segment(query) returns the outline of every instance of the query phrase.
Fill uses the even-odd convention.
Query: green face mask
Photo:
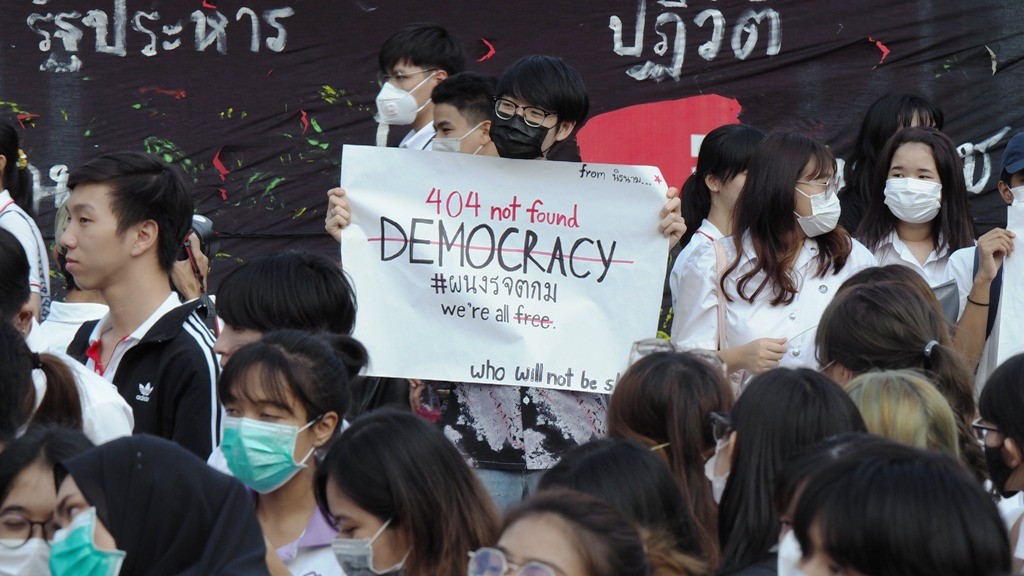
[[[96,520],[96,508],[92,507],[76,515],[66,528],[58,530],[55,534],[50,554],[49,563],[50,570],[53,576],[117,576],[126,554],[121,550],[111,551],[97,549],[94,540]]]
[[[312,448],[300,462],[294,461],[294,452],[298,434],[316,423],[319,419],[312,421],[301,427],[268,423],[246,418],[229,417],[224,417],[223,436],[221,445],[228,467],[234,476],[249,488],[263,494],[271,492],[284,485],[301,469],[306,467],[305,461],[313,454]]]

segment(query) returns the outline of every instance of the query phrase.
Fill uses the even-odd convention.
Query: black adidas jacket
[[[175,441],[205,460],[217,444],[220,425],[220,408],[216,393],[216,383],[220,367],[213,351],[214,337],[197,314],[200,302],[192,301],[175,308],[160,318],[135,346],[128,350],[119,365],[112,382],[134,411],[135,433],[153,434]],[[67,349],[68,354],[84,364],[91,334],[99,320],[84,323]]]

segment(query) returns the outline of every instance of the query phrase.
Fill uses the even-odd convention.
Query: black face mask
[[[1005,488],[1008,481],[1014,470],[1006,465],[1002,458],[999,447],[993,448],[985,445],[984,449],[986,464],[994,487],[998,490],[1003,497],[1010,497],[1016,494],[1018,490],[1008,491]]]
[[[543,143],[550,128],[528,126],[522,116],[514,114],[511,119],[506,120],[495,117],[490,130],[490,136],[495,145],[500,156],[504,158],[523,159],[536,159],[544,154]]]

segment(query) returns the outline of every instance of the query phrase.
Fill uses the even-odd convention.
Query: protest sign
[[[1024,203],[1016,200],[1007,210],[1007,229],[1015,233],[1013,254],[1003,260],[1002,286],[998,312],[999,333],[996,342],[996,360],[999,365],[1012,356],[1024,351],[1024,333],[1017,329],[1018,323],[1024,315],[1024,293],[1021,289],[1024,284],[1024,235]]]
[[[668,186],[657,168],[488,158],[469,155],[357,146],[344,147],[340,181],[351,204],[352,222],[342,235],[342,266],[354,281],[359,307],[354,335],[368,347],[371,375],[540,387],[610,393],[624,368],[632,342],[655,334],[669,243],[657,230]]]

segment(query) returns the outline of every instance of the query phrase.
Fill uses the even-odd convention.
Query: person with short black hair
[[[1011,557],[1008,537],[996,506],[981,487],[952,459],[944,455],[891,443],[885,443],[861,448],[810,477],[796,505],[793,528],[804,554],[798,568],[808,576],[856,575],[885,576],[1004,576],[1011,574]]]
[[[471,72],[463,72],[451,76],[436,87],[433,92],[435,138],[432,144],[432,150],[458,152],[496,157],[498,153],[490,137],[496,82],[495,78]]]
[[[175,441],[206,459],[218,439],[220,413],[214,389],[219,367],[213,350],[214,338],[198,314],[201,303],[198,299],[183,304],[172,290],[170,276],[179,248],[191,228],[193,205],[191,191],[179,171],[151,155],[131,151],[101,155],[71,172],[68,183],[71,192],[67,204],[71,222],[58,240],[67,250],[67,268],[81,288],[98,290],[111,309],[101,320],[84,323],[67,351],[87,367],[114,384],[135,413],[135,433],[152,433]]]

